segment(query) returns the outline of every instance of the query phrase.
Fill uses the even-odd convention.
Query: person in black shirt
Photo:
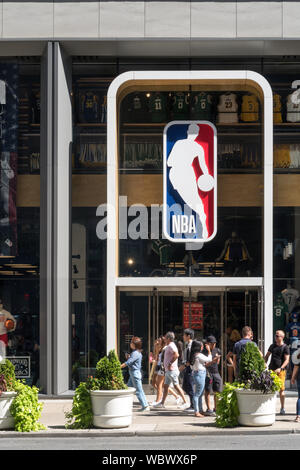
[[[207,409],[205,414],[210,416],[213,415],[216,408],[216,393],[221,393],[223,385],[222,379],[220,375],[218,366],[219,366],[221,355],[221,350],[218,348],[216,348],[216,338],[213,336],[207,336],[207,343],[209,344],[212,356],[212,360],[213,359],[218,356],[218,360],[207,367],[207,371],[205,385],[205,401]],[[210,395],[212,391],[214,394],[214,412],[210,406]]]
[[[280,390],[280,397],[281,407],[280,414],[283,415],[285,414],[284,404],[285,400],[285,388],[286,368],[289,362],[290,357],[290,353],[289,348],[284,342],[285,333],[281,330],[277,330],[275,334],[275,341],[269,348],[267,353],[265,357],[266,364],[271,354],[271,360],[269,365],[269,369],[274,371],[279,377],[282,381],[282,386]]]
[[[186,344],[186,347],[183,354],[183,364],[179,368],[180,371],[183,371],[183,383],[182,385],[183,389],[190,398],[190,407],[184,410],[190,412],[194,412],[194,389],[193,387],[194,383],[191,366],[190,367],[191,353],[191,349],[194,338],[194,331],[188,328],[184,330],[183,339]]]

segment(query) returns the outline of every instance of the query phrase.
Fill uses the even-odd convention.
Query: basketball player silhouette
[[[198,124],[190,124],[187,131],[187,138],[177,141],[174,145],[169,155],[166,166],[171,167],[169,177],[171,183],[173,187],[179,194],[183,200],[199,217],[202,227],[202,239],[208,239],[208,232],[206,222],[206,216],[201,198],[198,192],[198,188],[204,191],[210,191],[214,186],[214,178],[209,174],[205,159],[205,155],[203,147],[199,143],[195,142],[200,130]],[[193,166],[193,161],[198,156],[199,166],[203,173],[197,180]]]

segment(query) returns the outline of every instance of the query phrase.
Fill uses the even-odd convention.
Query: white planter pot
[[[254,390],[236,390],[238,405],[240,414],[238,418],[238,424],[245,426],[267,426],[271,425],[275,422],[276,414],[276,392],[264,394],[262,392]]]
[[[14,427],[14,419],[11,415],[10,411],[10,407],[13,401],[17,394],[16,392],[2,392],[1,396],[0,397],[0,429],[13,429]]]
[[[96,428],[121,428],[130,426],[132,422],[132,416],[133,396],[136,389],[131,387],[125,390],[112,390],[108,391],[100,390],[94,390],[90,392],[91,396],[93,415],[93,423]]]

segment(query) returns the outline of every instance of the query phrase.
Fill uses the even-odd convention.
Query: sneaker
[[[181,397],[178,397],[176,400],[176,404],[179,405],[183,404],[183,401]]]
[[[188,412],[194,413],[195,411],[193,407],[189,407],[184,410]]]
[[[207,410],[204,414],[206,416],[215,416],[215,412],[211,410]]]
[[[152,406],[155,408],[165,408],[165,405],[160,402],[161,403],[156,403],[158,404]]]
[[[178,406],[176,407],[179,409],[186,410],[187,405],[188,404],[184,403]]]
[[[141,408],[137,411],[139,412],[150,411],[150,406],[145,406],[147,407]]]
[[[161,401],[158,402],[154,401],[151,403],[151,406],[155,406],[161,403]]]
[[[285,415],[286,413],[284,408],[281,408],[280,411],[280,415]]]

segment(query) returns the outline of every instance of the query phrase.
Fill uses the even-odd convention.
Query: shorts
[[[179,375],[177,371],[165,371],[165,382],[164,380],[165,385],[171,385],[171,384],[175,385],[179,385]]]
[[[218,374],[211,374],[206,376],[205,387],[205,391],[211,393],[212,391],[215,393],[220,393],[222,392],[223,384],[221,376],[217,373]]]
[[[286,370],[282,370],[278,375],[278,376],[282,381],[282,388],[281,386],[280,391],[284,391],[285,389],[285,384],[286,374]]]

